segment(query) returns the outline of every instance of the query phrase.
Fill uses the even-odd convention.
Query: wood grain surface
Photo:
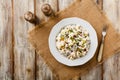
[[[56,12],[62,10],[67,7],[75,1],[76,0],[23,0],[1,0],[0,3],[0,80],[57,80],[49,68],[44,62],[42,58],[35,52],[35,50],[30,44],[27,39],[28,35],[28,33],[27,31],[32,28],[33,24],[31,24],[25,21],[23,16],[25,12],[30,11],[34,13],[38,18],[40,23],[49,19],[49,17],[47,17],[43,14],[41,10],[41,6],[45,3],[49,3],[51,6],[54,12]],[[81,76],[83,77],[76,77],[72,79],[75,80],[119,80],[120,78],[120,53],[118,53],[110,58],[100,66],[98,66],[91,70],[88,74],[84,75]],[[110,20],[113,24],[116,30],[120,33],[120,0],[93,0],[98,6],[101,9],[106,13],[106,15]]]
[[[12,43],[13,45],[12,36],[12,30],[13,32],[12,28],[13,30],[12,23],[12,4],[11,0],[6,1],[2,0],[0,2],[0,80],[12,80],[13,76],[13,54],[12,56],[13,52],[13,50]]]
[[[27,32],[29,28],[31,28],[33,25],[30,24],[24,20],[24,16],[23,16],[26,11],[29,11],[34,12],[34,0],[24,0],[26,1],[19,0],[15,0],[12,2],[14,2],[13,6],[14,8],[13,7],[14,13],[14,26],[13,24],[14,28],[13,32],[14,34],[14,53],[13,51],[14,57],[14,79],[17,80],[31,80],[35,79],[35,51],[30,45],[28,42],[27,38],[28,36]]]

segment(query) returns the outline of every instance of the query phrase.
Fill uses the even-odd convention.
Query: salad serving
[[[85,28],[80,25],[76,24],[69,24],[62,28],[56,37],[56,46],[57,50],[61,53],[60,54],[67,58],[71,60],[73,60],[77,59],[86,55],[90,47],[90,37],[88,32]]]

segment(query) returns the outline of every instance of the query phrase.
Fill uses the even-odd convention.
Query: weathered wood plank
[[[0,80],[12,80],[13,78],[13,60],[12,56],[13,58],[12,54],[13,56],[12,49],[12,1],[10,0],[4,1],[6,0],[1,0],[0,3]]]
[[[36,70],[37,70],[36,73],[37,73],[36,78],[38,80],[57,80],[52,78],[55,78],[52,76],[54,76],[48,66],[47,66],[42,58],[42,56],[41,58],[39,54],[36,54],[36,67],[37,65]],[[36,14],[40,21],[40,23],[44,21],[47,21],[49,18],[44,15],[41,10],[41,6],[45,3],[46,3],[50,4],[54,12],[58,11],[57,10],[57,0],[35,0],[36,4],[35,6],[36,6],[35,10],[36,8],[35,12],[36,10]]]
[[[66,8],[72,4],[75,0],[59,0],[59,10],[62,10]],[[80,78],[81,77],[77,76],[72,79],[73,80],[79,80]]]
[[[102,80],[102,74],[101,76],[102,71],[101,67],[102,69],[102,66],[96,66],[98,67],[93,67],[95,68],[91,69],[91,71],[88,71],[90,72],[85,75],[81,76],[81,80]]]
[[[110,0],[109,2],[105,0],[103,0],[103,9],[107,16],[111,21],[118,32],[120,32],[120,0]]]
[[[59,0],[59,10],[62,10],[66,8],[76,0]]]
[[[90,70],[88,74],[81,76],[81,80],[102,80],[102,74],[103,74],[102,70],[102,66],[101,65],[96,67],[94,67],[91,71]],[[98,6],[101,10],[102,8],[102,0],[93,0]]]
[[[104,72],[103,76],[103,80],[119,80],[118,76],[120,75],[120,74],[118,75],[119,69],[118,71],[119,65],[118,67],[119,62],[118,61],[118,57],[120,54],[119,55],[117,54],[115,55],[110,58],[105,62],[104,63],[103,68]]]
[[[120,53],[118,54],[117,54],[113,56],[104,63],[103,68],[104,71],[103,80],[119,80],[120,78]],[[120,32],[120,0],[111,0],[109,1],[103,0],[103,9],[107,16],[111,21],[118,32]]]
[[[32,48],[27,39],[28,35],[28,33],[27,33],[29,28],[30,28],[34,25],[32,25],[24,20],[24,13],[29,10],[30,11],[34,13],[34,0],[14,0],[14,79],[17,80],[34,80],[35,78],[35,50]]]
[[[49,79],[47,80],[52,79],[52,73],[45,63],[41,56],[38,54],[36,54],[36,71],[37,69],[36,74],[36,80],[46,80]],[[42,0],[36,0],[35,3],[36,1],[35,5],[36,3],[35,8],[36,6],[35,10],[36,8],[35,12],[38,18],[40,23],[43,21],[45,21],[45,17],[46,18],[42,12],[41,9],[41,5],[42,7],[43,3],[47,3],[47,1],[46,0],[40,1]]]

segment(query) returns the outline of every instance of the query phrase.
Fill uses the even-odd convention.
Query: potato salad
[[[71,60],[73,60],[77,59],[86,55],[90,47],[90,39],[88,31],[83,27],[77,24],[71,24],[67,25],[63,28],[62,28],[56,37],[56,47],[60,53],[61,54],[67,58]]]

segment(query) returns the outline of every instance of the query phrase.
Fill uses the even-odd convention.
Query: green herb
[[[73,41],[75,39],[72,37],[69,38]]]
[[[72,28],[71,30],[70,28],[69,32],[73,32]]]

